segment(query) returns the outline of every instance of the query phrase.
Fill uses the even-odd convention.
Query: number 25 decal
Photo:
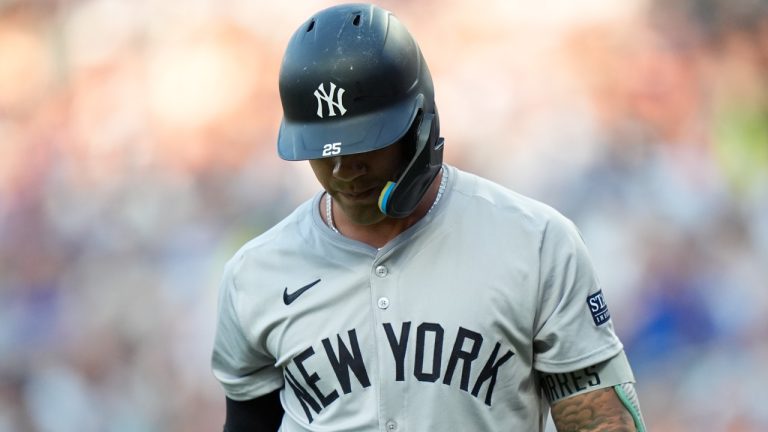
[[[341,142],[337,142],[335,143],[325,144],[323,147],[322,156],[330,156],[339,154],[341,151]]]

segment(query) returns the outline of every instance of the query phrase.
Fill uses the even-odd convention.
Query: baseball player
[[[278,140],[278,153],[285,160],[308,160],[323,190],[271,229],[244,245],[226,265],[219,297],[219,317],[212,358],[213,372],[226,392],[226,432],[259,431],[543,431],[549,410],[559,431],[644,431],[629,362],[614,331],[609,309],[580,235],[574,225],[552,208],[442,162],[443,145],[431,77],[419,47],[402,23],[391,13],[373,5],[353,4],[323,9],[300,26],[289,41],[280,71],[279,88],[284,113]]]

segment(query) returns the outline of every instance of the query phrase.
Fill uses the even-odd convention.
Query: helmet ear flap
[[[415,121],[419,122],[415,135],[415,153],[397,182],[389,182],[383,189],[379,198],[379,208],[387,217],[402,218],[411,214],[417,206],[441,168],[444,143],[444,139],[439,136],[439,119],[436,113],[426,113],[422,112],[417,117]]]

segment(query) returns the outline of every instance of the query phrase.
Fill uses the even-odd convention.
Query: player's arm
[[[563,373],[540,373],[539,380],[544,395],[550,403],[552,417],[559,432],[583,431],[588,432],[624,431],[635,432],[646,432],[638,398],[633,382],[634,378],[625,355],[622,351],[619,355],[584,369]]]
[[[578,395],[558,401],[552,406],[551,413],[558,432],[638,432],[633,416],[619,397],[615,388],[603,388]]]
[[[227,397],[226,400],[226,418],[224,428],[224,432],[229,432],[278,431],[281,423],[284,412],[280,402],[279,395],[279,389],[271,393],[254,399],[243,401],[236,401]]]

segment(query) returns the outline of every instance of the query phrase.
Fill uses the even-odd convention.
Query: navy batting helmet
[[[347,155],[378,150],[405,138],[412,148],[412,157],[398,180],[387,185],[382,192],[379,206],[383,213],[393,217],[405,217],[412,212],[439,171],[442,163],[443,140],[439,136],[439,120],[434,100],[434,91],[430,73],[418,45],[402,23],[388,11],[369,4],[347,4],[333,7],[320,11],[297,29],[288,43],[280,70],[279,85],[283,114],[278,140],[278,153],[284,160],[304,160]],[[412,129],[412,136],[404,137]]]

